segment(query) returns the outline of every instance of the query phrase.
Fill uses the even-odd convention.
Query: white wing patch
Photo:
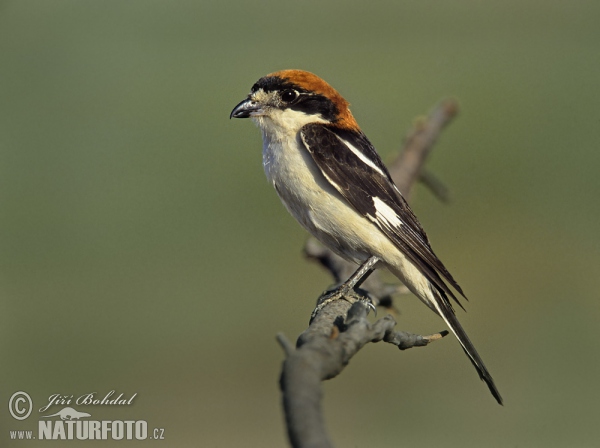
[[[403,223],[394,210],[378,197],[373,197],[372,199],[376,210],[375,214],[376,218],[386,224],[391,228],[397,228],[403,225]]]
[[[336,137],[349,149],[363,162],[384,177],[387,177],[379,167],[371,160],[366,156],[357,148],[346,140],[345,140],[336,135]]]

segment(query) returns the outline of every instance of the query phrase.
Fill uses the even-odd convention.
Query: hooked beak
[[[262,105],[258,102],[249,97],[248,98],[239,103],[232,111],[229,118],[247,118],[253,116],[262,114],[263,110]]]

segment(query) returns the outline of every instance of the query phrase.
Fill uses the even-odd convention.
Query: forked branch
[[[446,330],[427,337],[394,330],[396,323],[392,315],[387,315],[371,323],[367,320],[367,308],[361,303],[350,304],[342,299],[328,304],[321,310],[298,339],[295,348],[282,334],[277,337],[286,354],[280,380],[288,435],[292,448],[328,448],[333,446],[327,435],[321,408],[322,391],[320,382],[337,376],[355,354],[368,343],[383,341],[396,345],[400,350],[426,345],[446,335]],[[390,173],[403,195],[408,198],[416,181],[421,178],[425,179],[425,184],[443,201],[447,196],[447,191],[439,181],[423,170],[425,161],[442,130],[458,112],[458,106],[454,100],[445,100],[435,107],[428,117],[418,119],[409,133],[399,154],[389,166]],[[346,261],[311,239],[304,248],[307,257],[318,262],[330,272],[336,283],[345,280],[356,270],[356,265]],[[391,295],[403,291],[403,287],[386,285],[375,271],[362,285],[380,305],[392,308]]]

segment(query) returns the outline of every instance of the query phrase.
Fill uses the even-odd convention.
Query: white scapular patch
[[[371,160],[366,156],[357,148],[346,140],[343,139],[336,135],[336,137],[362,161],[384,177],[387,177],[379,167]]]
[[[385,223],[392,228],[396,228],[404,224],[403,223],[394,210],[378,197],[373,197],[372,199],[376,210],[375,214],[377,218]]]

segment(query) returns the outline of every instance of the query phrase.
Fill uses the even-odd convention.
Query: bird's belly
[[[263,152],[263,163],[267,177],[274,186],[281,200],[288,210],[301,225],[326,246],[346,259],[358,262],[364,261],[370,256],[398,250],[391,242],[374,224],[358,213],[335,189],[325,178],[307,151],[297,145],[265,145]]]

